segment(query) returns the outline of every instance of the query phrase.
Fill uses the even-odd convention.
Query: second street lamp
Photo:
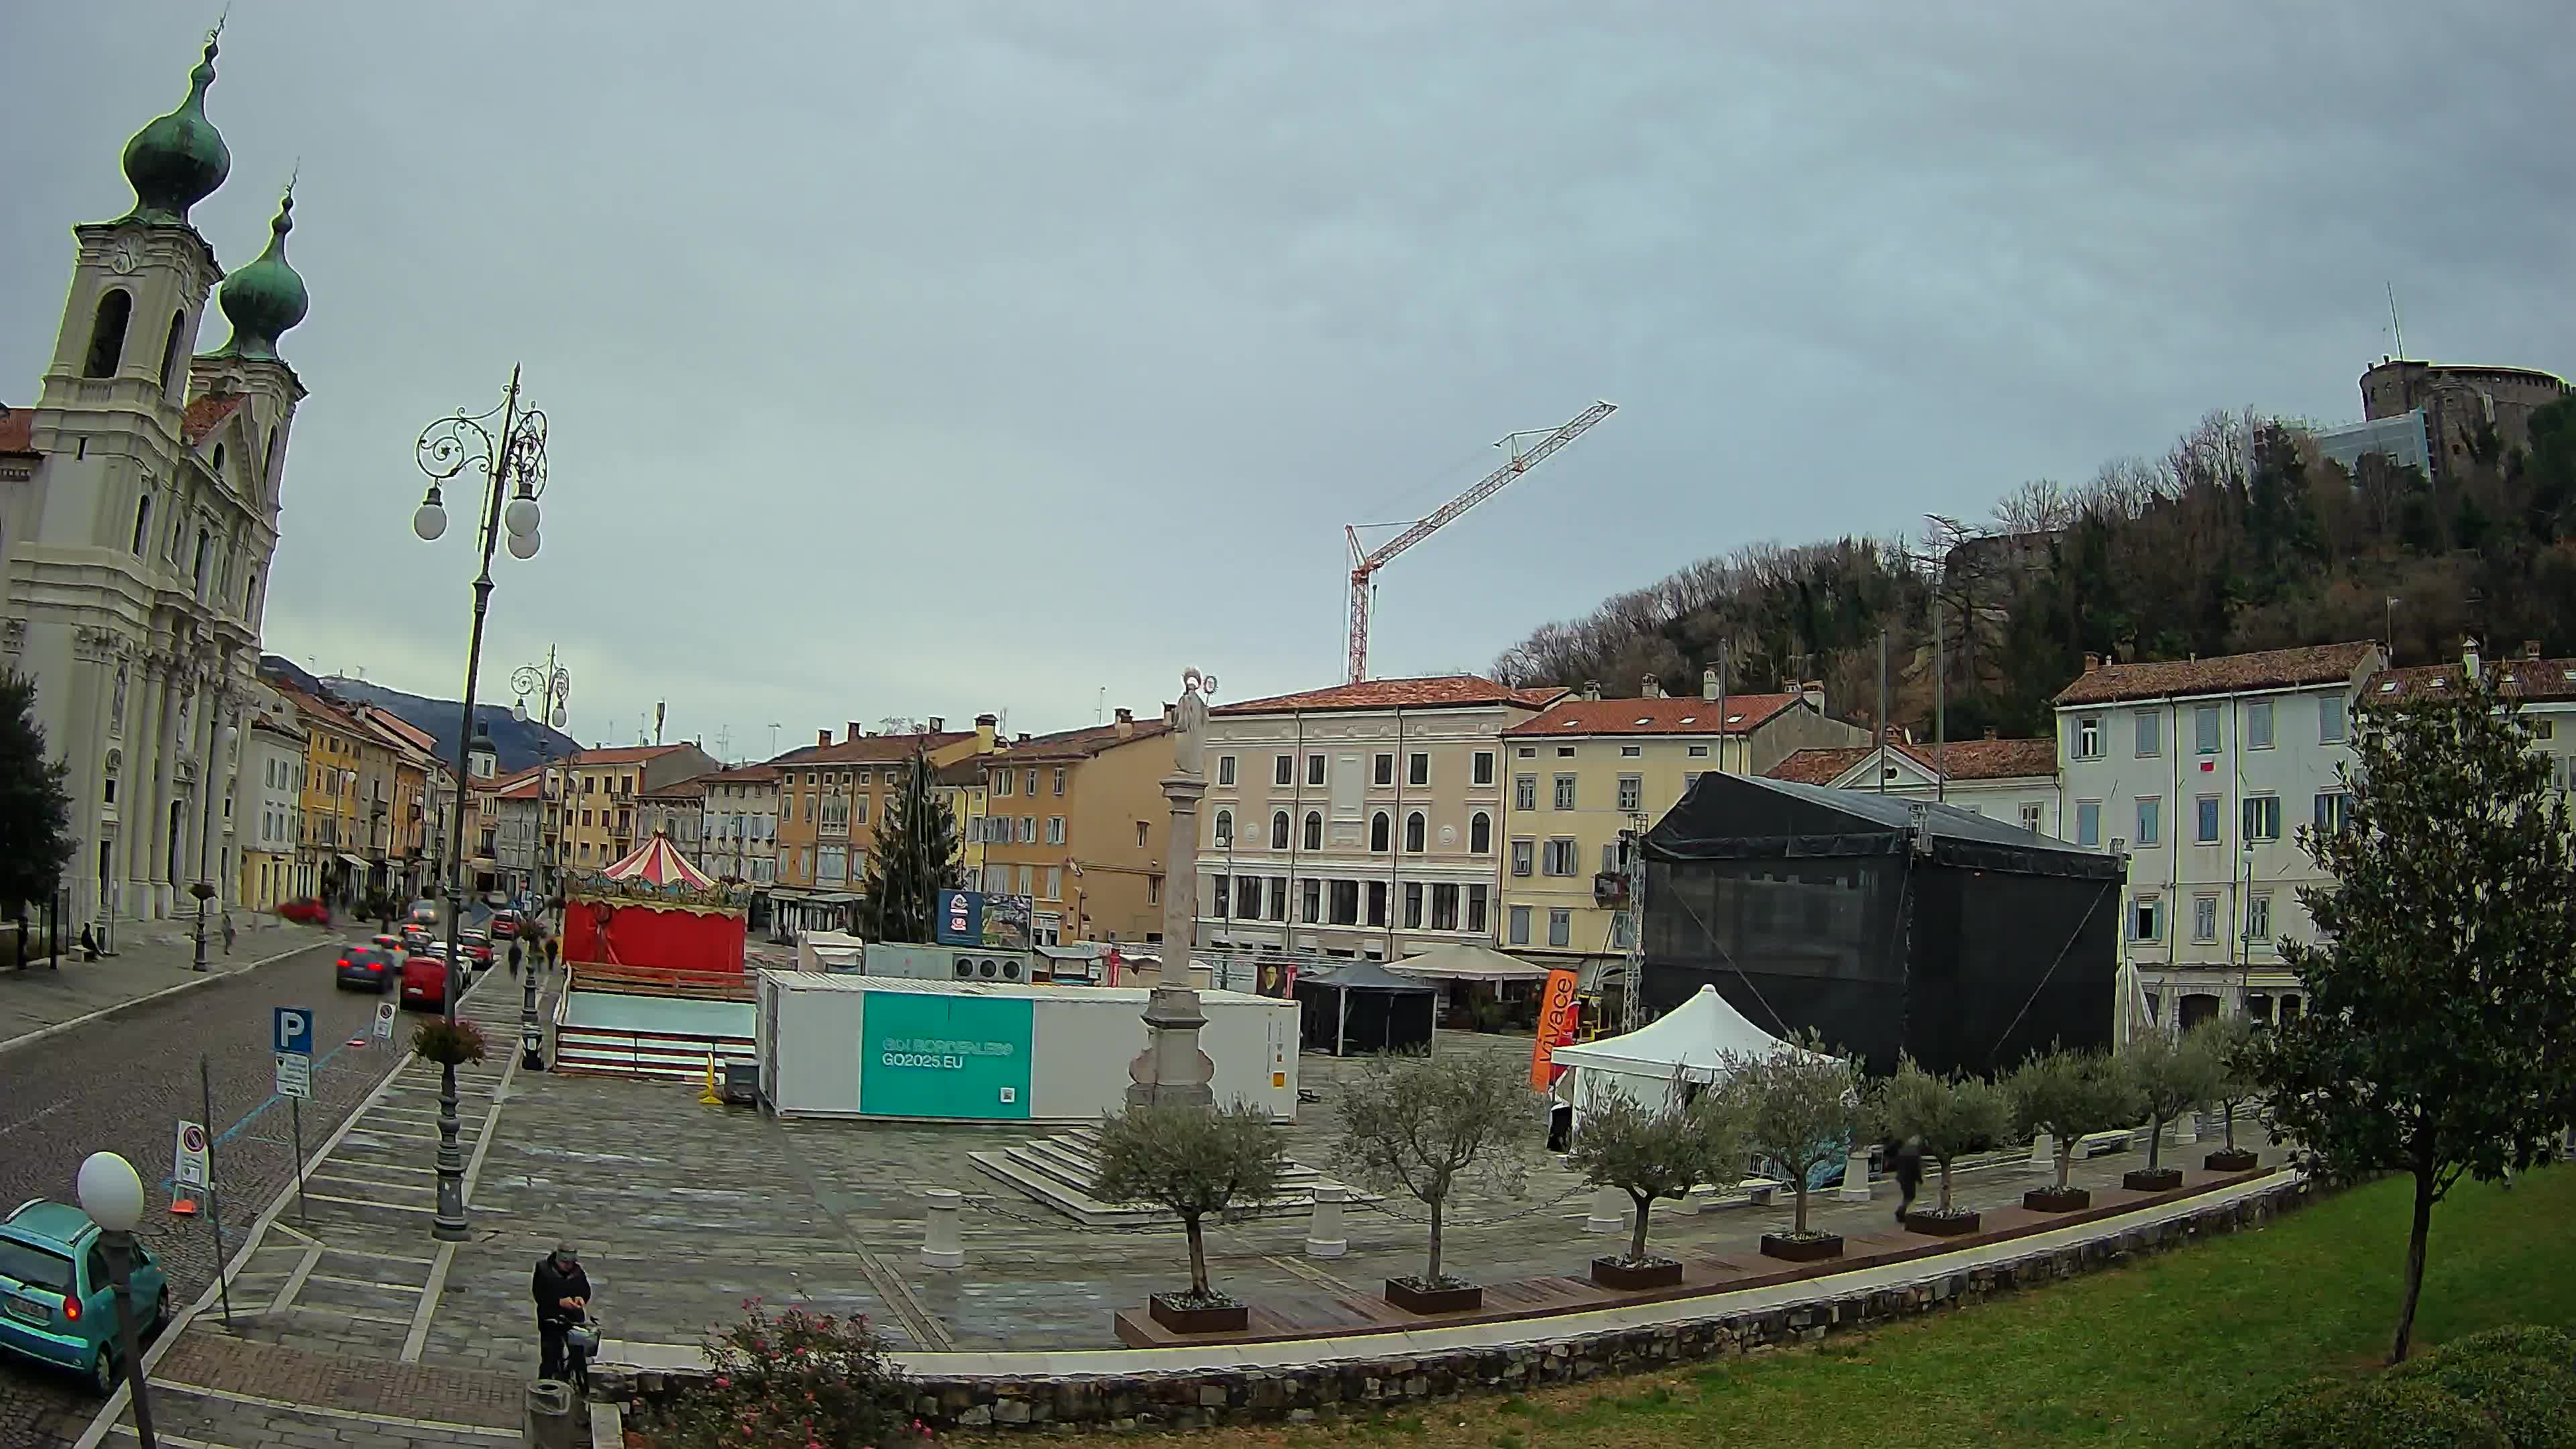
[[[472,585],[473,603],[455,768],[457,783],[446,863],[447,953],[442,1009],[447,1024],[454,1026],[464,976],[459,938],[464,902],[464,830],[472,778],[470,752],[476,730],[475,705],[485,623],[494,582],[491,567],[494,550],[506,534],[510,555],[525,561],[538,552],[539,499],[546,485],[546,417],[542,411],[521,406],[519,368],[514,368],[502,405],[477,416],[461,412],[430,424],[416,442],[416,461],[431,482],[412,522],[416,537],[432,543],[444,534],[447,520],[440,485],[472,470],[484,474],[485,494],[478,515],[479,572]],[[442,1063],[433,1237],[462,1242],[470,1233],[463,1190],[464,1171],[455,1064]],[[498,418],[497,434],[487,425]]]

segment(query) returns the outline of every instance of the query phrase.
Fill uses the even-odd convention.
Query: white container
[[[1001,1122],[1088,1122],[1124,1104],[1130,1062],[1145,1048],[1146,989],[963,983],[768,970],[760,974],[758,1036],[764,1095],[778,1115]],[[1293,1120],[1297,1103],[1298,1003],[1240,993],[1211,991],[1199,996],[1206,1021],[1198,1041],[1215,1066],[1212,1086],[1219,1103],[1250,1101],[1280,1120]]]

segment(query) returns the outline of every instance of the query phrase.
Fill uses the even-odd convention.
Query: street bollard
[[[2173,1124],[2172,1141],[2175,1146],[2191,1146],[2198,1140],[2198,1112],[2187,1110],[2178,1116]]]
[[[1584,1231],[1595,1234],[1617,1234],[1624,1228],[1631,1203],[1627,1192],[1615,1187],[1602,1187],[1595,1192],[1588,1208]]]
[[[2055,1166],[2055,1143],[2051,1133],[2042,1130],[2034,1136],[2028,1161],[2031,1167],[2053,1171]]]
[[[1318,1258],[1337,1258],[1348,1253],[1348,1244],[1344,1224],[1345,1205],[1349,1189],[1341,1184],[1318,1184],[1314,1189],[1309,1229],[1304,1246],[1306,1256]]]
[[[1845,1177],[1836,1194],[1839,1200],[1849,1202],[1868,1202],[1872,1196],[1870,1180],[1870,1157],[1867,1151],[1855,1151],[1848,1155]]]
[[[525,1389],[522,1438],[524,1449],[575,1449],[576,1418],[573,1391],[569,1384],[551,1379],[540,1379],[528,1383]]]
[[[952,1189],[932,1188],[925,1190],[926,1207],[924,1243],[920,1254],[923,1266],[938,1268],[962,1267],[963,1256],[959,1217],[962,1193]]]

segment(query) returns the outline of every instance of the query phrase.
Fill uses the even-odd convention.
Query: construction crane
[[[1345,527],[1352,560],[1348,630],[1348,683],[1359,683],[1367,677],[1369,633],[1375,573],[1385,564],[1493,494],[1610,415],[1617,405],[1599,401],[1569,421],[1540,437],[1540,429],[1509,433],[1495,445],[1511,449],[1511,460],[1432,513],[1407,525],[1401,533],[1373,550],[1363,550],[1358,524]],[[1541,439],[1524,450],[1520,441],[1531,436]]]

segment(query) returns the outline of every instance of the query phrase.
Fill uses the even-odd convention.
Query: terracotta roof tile
[[[1114,747],[1167,735],[1172,727],[1160,718],[1134,722],[1129,733],[1121,737],[1115,725],[1099,725],[1033,737],[1026,741],[1011,743],[998,753],[1010,761],[1068,760],[1088,759]]]
[[[2545,701],[2576,700],[2576,659],[2520,657],[2482,660],[2482,673],[2502,679],[2501,692],[2509,697]],[[2461,678],[2460,664],[2426,665],[2381,671],[2364,690],[2362,699],[2370,701],[2437,695],[2441,690],[2458,688]]]
[[[643,763],[683,747],[676,744],[626,747],[613,747],[579,750],[571,758],[570,764],[586,767]]]
[[[10,408],[0,404],[0,453],[31,454],[35,451],[32,444],[33,409]]]
[[[677,781],[656,790],[637,792],[637,799],[689,798],[703,798],[706,791],[706,777],[699,776]]]
[[[1694,696],[1589,700],[1565,698],[1547,706],[1541,713],[1502,732],[1507,736],[1666,735],[1746,733],[1800,702],[1795,694],[1728,695],[1721,714],[1719,703]]]
[[[774,766],[893,762],[909,759],[917,749],[924,751],[940,749],[975,737],[973,732],[945,732],[863,736],[828,745],[816,744],[788,752],[767,763]]]
[[[2377,651],[2377,644],[2364,641],[2264,651],[2194,660],[2107,664],[2079,676],[2056,696],[2055,703],[2064,706],[2324,684],[2351,678]]]
[[[1481,676],[1457,675],[1414,678],[1371,680],[1327,688],[1226,704],[1210,712],[1219,715],[1233,715],[1397,708],[1465,707],[1506,703],[1538,707],[1562,697],[1567,691],[1554,687],[1515,689]]]
[[[711,784],[759,784],[776,782],[780,772],[776,766],[769,764],[754,764],[713,772],[700,778]]]
[[[1954,782],[1976,780],[2055,776],[2057,766],[2055,741],[2047,739],[1978,740],[1951,741],[1941,746],[1891,741],[1891,748],[1924,768]],[[1764,772],[1770,778],[1821,785],[1829,783],[1874,754],[1875,746],[1800,749]]]
[[[225,394],[202,396],[189,403],[183,415],[181,431],[184,443],[194,446],[242,408],[250,398],[244,393]]]

